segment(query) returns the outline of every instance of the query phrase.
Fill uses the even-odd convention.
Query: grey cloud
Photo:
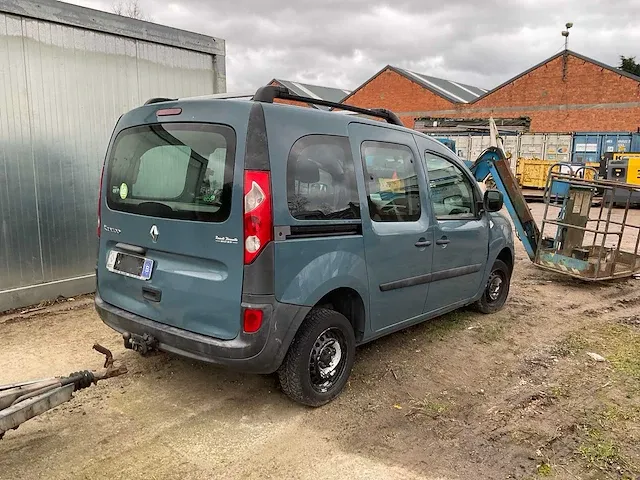
[[[613,12],[609,2],[593,0],[566,0],[561,3],[554,0],[451,0],[447,1],[401,0],[384,2],[373,0],[295,0],[286,4],[253,0],[235,0],[220,2],[201,0],[140,0],[141,7],[157,22],[224,38],[227,42],[227,62],[228,90],[251,90],[276,77],[345,88],[355,88],[387,63],[489,89],[561,50],[563,42],[560,32],[567,20],[575,23],[570,38],[570,48],[610,64],[617,64],[619,55],[640,55],[640,32],[635,26],[635,20],[640,17],[640,5],[636,0],[617,1]],[[87,6],[109,10],[112,2],[106,0],[72,0]]]

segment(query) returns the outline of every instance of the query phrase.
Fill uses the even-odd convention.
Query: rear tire
[[[489,314],[497,312],[503,308],[508,296],[510,287],[511,271],[507,265],[502,260],[496,260],[493,266],[482,296],[474,305],[475,309],[482,313]]]
[[[296,402],[309,406],[318,407],[328,403],[340,394],[347,382],[355,359],[355,337],[353,328],[347,318],[335,311],[317,308],[311,311],[297,333],[278,372],[279,382],[284,393]]]

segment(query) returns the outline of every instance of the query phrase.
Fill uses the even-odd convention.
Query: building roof
[[[417,73],[401,68],[387,65],[344,98],[341,100],[343,102],[374,80],[381,74],[386,71],[392,71],[414,82],[435,94],[453,103],[469,103],[482,96],[488,91],[478,87]]]
[[[122,16],[55,0],[1,0],[0,5],[0,12],[34,19],[47,21],[69,26],[140,40],[161,44],[208,54],[225,56],[225,41],[222,39]]]
[[[342,99],[349,95],[351,91],[337,88],[306,84],[294,81],[278,79],[273,79],[271,84],[275,82],[289,89],[293,93],[300,96],[310,97],[316,99],[320,99],[338,103],[342,101]],[[328,107],[313,105],[311,105],[317,108],[328,110]]]
[[[562,56],[565,52],[569,55],[590,63],[636,81],[640,83],[640,77],[617,68],[580,54],[570,50],[563,50],[558,53],[548,58],[526,70],[513,77],[501,84],[485,93],[476,100],[483,98],[526,75],[540,67]]]
[[[418,83],[424,87],[445,98],[455,103],[469,103],[487,92],[487,90],[477,87],[439,78],[421,74],[397,67],[388,66],[389,68],[406,77]]]
[[[427,133],[442,133],[446,132],[451,133],[489,132],[489,118],[468,118],[434,117],[428,117],[416,118],[414,128],[419,131]],[[501,132],[521,132],[528,131],[532,120],[528,117],[506,118],[493,117],[497,128]]]

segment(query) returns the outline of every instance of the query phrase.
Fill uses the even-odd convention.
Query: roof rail
[[[270,85],[261,87],[257,90],[253,98],[254,101],[266,103],[273,103],[274,99],[292,100],[310,104],[330,107],[384,119],[391,124],[401,126],[405,126],[398,116],[393,112],[389,110],[380,108],[374,109],[367,109],[325,100],[315,98],[300,96],[292,93],[287,87]]]
[[[155,97],[148,100],[143,104],[145,105],[149,105],[151,104],[164,102],[169,101],[176,101],[177,99],[168,98],[160,97]]]

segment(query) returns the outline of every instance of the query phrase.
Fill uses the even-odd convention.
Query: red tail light
[[[243,331],[247,333],[253,333],[257,332],[260,328],[262,324],[263,320],[263,311],[256,309],[246,309],[244,312],[243,327]]]
[[[97,218],[97,235],[99,239],[101,235],[101,215],[102,193],[102,187],[104,171],[104,163],[101,170],[99,189],[98,203]]]
[[[245,264],[251,264],[259,254],[272,239],[273,226],[270,185],[270,176],[268,171],[258,171],[246,170],[244,181],[244,260]]]

